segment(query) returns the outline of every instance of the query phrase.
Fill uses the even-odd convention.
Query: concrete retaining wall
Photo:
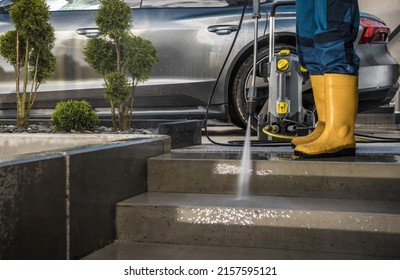
[[[65,211],[66,207],[65,192],[65,186],[66,170],[64,157],[59,153],[46,156],[39,156],[27,159],[0,163],[0,259],[63,259],[66,255],[66,234]]]
[[[62,152],[54,152],[40,155],[28,156],[20,156],[16,158],[0,161],[0,259],[78,259],[112,242],[115,238],[114,218],[115,214],[114,206],[117,202],[146,191],[146,166],[148,158],[170,151],[170,138],[163,136],[151,138],[112,143],[83,148],[72,149]]]
[[[4,133],[0,135],[0,161],[4,160],[4,157],[11,157],[19,155],[24,155],[32,153],[37,153],[61,150],[72,149],[77,147],[98,145],[101,144],[127,140],[134,140],[153,137],[136,134],[51,134],[45,133],[41,134],[23,133],[8,134]]]

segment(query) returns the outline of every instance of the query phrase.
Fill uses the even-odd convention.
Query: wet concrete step
[[[321,252],[400,258],[400,204],[396,202],[309,198],[254,196],[243,199],[239,199],[234,195],[211,194],[159,193],[150,192],[118,203],[116,211],[116,222],[117,240],[122,241],[160,243],[189,245],[225,246]]]
[[[290,155],[253,154],[249,194],[258,195],[304,197],[335,198],[377,200],[400,201],[400,161],[393,156],[365,155],[359,155],[355,157],[318,160],[293,160]],[[148,164],[148,190],[152,192],[173,192],[234,194],[238,192],[237,187],[238,177],[241,167],[241,153],[171,153],[149,159]]]
[[[85,260],[178,260],[348,260],[371,259],[379,259],[379,257],[373,256],[368,256],[349,254],[344,254],[321,252],[286,250],[255,248],[224,246],[185,245],[177,244],[148,243],[142,242],[119,241],[115,242],[83,258]]]

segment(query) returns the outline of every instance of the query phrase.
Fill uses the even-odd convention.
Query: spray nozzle
[[[247,100],[247,112],[248,116],[252,116],[255,112],[256,104],[255,100]]]
[[[248,116],[252,116],[255,112],[256,106],[256,102],[257,88],[255,87],[250,87],[248,91],[247,98],[247,112]]]

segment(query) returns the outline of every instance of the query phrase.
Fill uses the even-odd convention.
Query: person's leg
[[[315,58],[319,65],[321,74],[330,73],[337,73],[354,75],[358,75],[359,63],[359,59],[355,52],[353,44],[357,37],[359,28],[359,10],[357,0],[320,0],[315,2],[315,13],[316,27],[314,39],[315,43]]]
[[[295,137],[291,142],[292,147],[294,147],[314,141],[322,134],[325,125],[325,108],[324,85],[324,78],[320,70],[319,62],[315,57],[315,44],[314,37],[317,28],[315,10],[315,0],[298,0],[296,3],[296,9],[297,19],[296,23],[297,45],[297,53],[299,56],[300,64],[307,69],[311,75],[310,75],[312,90],[318,118],[318,122],[316,127],[312,133],[308,135],[300,137]]]
[[[354,129],[357,109],[358,91],[358,76],[359,60],[354,51],[353,44],[357,36],[359,20],[359,14],[357,0],[322,0],[316,2],[315,8],[316,14],[316,23],[317,27],[315,35],[315,58],[319,60],[320,69],[324,76],[326,121],[323,133],[314,141],[296,146],[295,155],[303,157],[319,157],[332,156],[355,155],[355,150]]]
[[[307,69],[312,75],[316,75],[323,74],[319,70],[319,62],[315,59],[314,39],[314,35],[316,31],[315,10],[315,0],[296,0],[296,33],[297,53],[299,57],[300,64]]]

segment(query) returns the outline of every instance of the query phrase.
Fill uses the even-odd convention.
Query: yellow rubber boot
[[[294,155],[306,158],[321,157],[350,156],[354,156],[356,144],[354,133],[358,102],[358,77],[344,74],[325,74],[325,107],[326,117],[325,128],[322,134],[314,141],[307,144],[295,146]]]
[[[311,81],[311,85],[312,87],[314,100],[318,117],[317,127],[308,135],[292,139],[291,144],[294,149],[298,145],[305,144],[316,140],[322,133],[325,127],[325,97],[324,76],[322,75],[310,75]]]

